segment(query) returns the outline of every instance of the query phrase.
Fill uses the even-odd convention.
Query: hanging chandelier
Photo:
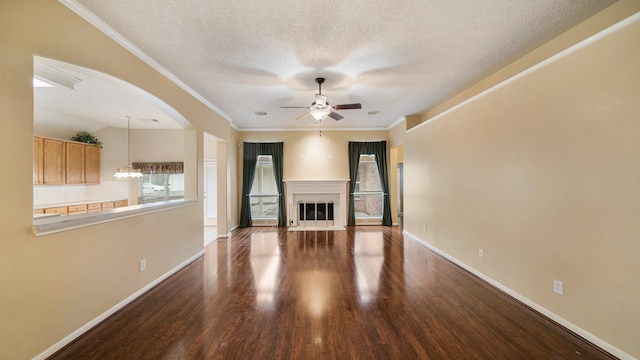
[[[118,168],[114,176],[117,178],[137,178],[143,175],[140,169],[137,169],[132,166],[130,152],[131,143],[130,138],[130,116],[126,116],[128,121],[128,130],[127,134],[128,142],[128,161],[127,165],[123,168]]]

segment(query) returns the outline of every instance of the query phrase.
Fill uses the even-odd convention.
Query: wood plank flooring
[[[58,359],[609,359],[608,355],[411,240],[404,239],[398,227],[363,226],[349,228],[345,231],[289,232],[284,228],[252,228],[235,230],[230,239],[220,239],[206,247],[206,255],[171,277],[52,357]]]

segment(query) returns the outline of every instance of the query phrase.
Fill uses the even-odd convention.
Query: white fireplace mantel
[[[293,227],[298,226],[298,202],[303,201],[305,202],[310,201],[330,201],[334,203],[334,221],[336,226],[346,226],[347,214],[346,210],[348,201],[347,196],[347,183],[351,180],[345,179],[330,180],[284,180],[286,188],[287,217],[289,220],[289,226]]]

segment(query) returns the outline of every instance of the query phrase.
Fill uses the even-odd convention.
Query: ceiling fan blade
[[[339,114],[334,112],[330,112],[328,116],[337,121],[342,119],[344,117]]]
[[[300,108],[309,109],[309,107],[299,106],[282,106],[279,108]]]
[[[297,120],[301,120],[311,115],[310,112],[308,112],[302,115],[295,119]]]
[[[361,104],[359,103],[355,103],[353,104],[349,104],[335,105],[334,104],[333,109],[337,110],[354,109],[361,109]]]

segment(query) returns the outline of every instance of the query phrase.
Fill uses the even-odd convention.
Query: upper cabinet
[[[85,149],[84,144],[67,142],[65,145],[66,149],[66,184],[83,184],[85,179]]]
[[[43,184],[65,184],[65,141],[56,139],[47,138],[43,138]]]
[[[100,147],[86,144],[84,148],[85,150],[85,184],[100,184]]]
[[[98,184],[100,181],[100,148],[94,145],[43,137],[34,137],[34,184]]]

